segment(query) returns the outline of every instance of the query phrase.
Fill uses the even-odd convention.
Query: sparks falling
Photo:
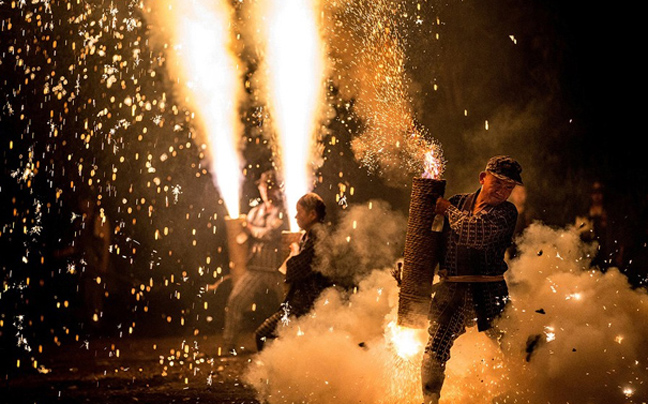
[[[357,160],[371,171],[392,180],[402,181],[413,175],[432,175],[439,179],[445,166],[441,146],[416,119],[411,94],[411,80],[406,69],[408,51],[406,27],[409,14],[404,10],[405,6],[386,0],[366,1],[344,1],[331,3],[329,33],[333,38],[331,46],[333,56],[344,59],[347,65],[340,68],[343,74],[339,74],[339,85],[349,91],[356,100],[355,111],[364,121],[366,127],[360,135],[353,139],[352,148]],[[433,162],[423,157],[427,152],[431,152]],[[337,28],[346,25],[351,27],[347,30]],[[420,24],[420,18],[415,17],[416,24]],[[402,11],[401,18],[394,18]]]

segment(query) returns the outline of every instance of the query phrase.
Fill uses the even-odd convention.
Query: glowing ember
[[[177,52],[177,66],[186,83],[203,127],[204,139],[210,164],[210,170],[223,199],[230,217],[238,218],[241,178],[240,171],[241,159],[237,144],[242,131],[237,109],[237,101],[240,89],[240,76],[235,58],[230,51],[229,11],[225,2],[198,0],[187,3],[172,3],[169,7],[170,12],[176,20],[175,25],[176,29],[174,41]]]
[[[312,188],[311,168],[309,166],[311,160],[314,134],[318,116],[318,109],[322,96],[325,58],[316,20],[317,8],[313,2],[300,0],[278,0],[265,2],[267,9],[261,11],[265,22],[265,60],[268,71],[267,84],[275,129],[280,140],[281,163],[285,185],[285,192],[291,230],[295,231],[298,227],[294,219],[294,211],[297,200]]]

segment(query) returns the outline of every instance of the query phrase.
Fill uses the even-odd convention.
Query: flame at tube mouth
[[[418,162],[419,167],[422,171],[421,178],[441,180],[445,169],[446,163],[440,143],[426,134],[425,128],[412,128],[410,135],[407,140],[408,146],[411,150],[410,154],[414,160]]]
[[[429,179],[441,179],[445,166],[444,160],[439,154],[439,149],[434,146],[430,146],[427,151],[423,152],[423,170],[422,177]]]
[[[393,321],[388,324],[385,332],[387,341],[391,346],[398,357],[404,360],[409,361],[417,359],[422,355],[425,344],[426,330],[422,329],[417,329],[401,326],[396,323],[396,321]]]

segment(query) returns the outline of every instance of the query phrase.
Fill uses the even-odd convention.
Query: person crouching
[[[331,285],[330,280],[320,272],[314,269],[314,262],[316,258],[316,243],[323,238],[324,226],[323,222],[326,215],[326,206],[321,197],[314,193],[308,193],[299,199],[296,206],[297,212],[295,218],[298,225],[304,232],[299,242],[290,244],[290,254],[280,269],[285,271],[285,283],[287,287],[287,292],[283,302],[275,313],[265,320],[255,332],[255,338],[258,350],[261,351],[267,342],[277,337],[277,328],[280,322],[285,323],[291,318],[298,318],[308,313],[323,290]]]

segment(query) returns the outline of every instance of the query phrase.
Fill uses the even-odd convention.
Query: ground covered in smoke
[[[596,247],[582,244],[576,229],[554,229],[538,224],[528,229],[520,243],[521,254],[511,264],[508,276],[512,302],[499,323],[504,333],[499,345],[471,329],[459,339],[453,350],[442,395],[442,403],[645,403],[648,389],[648,348],[642,343],[648,330],[645,320],[647,297],[645,290],[632,290],[625,276],[613,269],[604,273],[588,266]],[[291,323],[281,329],[280,339],[255,358],[245,377],[269,403],[309,402],[318,403],[420,403],[420,357],[426,338],[425,330],[410,334],[412,353],[397,355],[400,336],[394,325],[398,289],[388,270],[377,269],[364,279],[355,293],[350,295],[331,289],[321,297],[312,314]]]

